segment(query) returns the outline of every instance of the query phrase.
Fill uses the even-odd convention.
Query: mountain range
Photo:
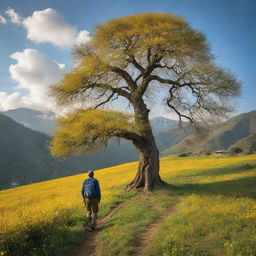
[[[56,159],[51,156],[47,145],[49,144],[51,137],[45,134],[31,129],[19,123],[4,115],[0,114],[0,173],[1,177],[0,182],[0,189],[5,189],[14,186],[27,184],[50,179],[72,175],[88,171],[90,169],[98,169],[120,164],[123,163],[137,160],[137,154],[132,144],[127,141],[123,141],[117,142],[113,140],[111,141],[106,149],[97,153],[88,154],[81,156],[72,156],[65,159]]]
[[[91,154],[86,154],[82,156],[73,156],[62,160],[54,158],[50,155],[49,150],[47,145],[51,139],[50,135],[55,128],[55,113],[44,113],[43,112],[23,108],[0,113],[0,190],[14,186],[60,177],[72,175],[84,172],[90,169],[98,169],[138,160],[136,148],[129,141],[112,139],[104,150]],[[159,150],[164,155],[183,153],[187,152],[198,153],[207,153],[219,149],[228,149],[232,147],[240,147],[245,153],[256,150],[256,111],[252,111],[235,117],[222,123],[212,126],[206,131],[199,133],[193,128],[186,126],[182,129],[177,126],[177,121],[161,117],[157,117],[151,120],[151,123]]]
[[[55,128],[55,123],[56,117],[55,113],[51,112],[43,112],[26,108],[17,108],[19,109],[15,109],[2,112],[2,114],[9,117],[15,121],[33,130],[40,132],[51,135]]]
[[[24,126],[36,131],[39,131],[46,134],[51,135],[52,133],[56,128],[55,123],[56,117],[55,113],[51,112],[43,112],[26,108],[19,108],[17,109],[10,110],[2,112],[0,112],[4,115],[9,117],[15,121],[24,125]],[[159,116],[158,116],[151,119],[150,120],[154,133],[158,133],[169,129],[178,125],[178,121],[166,118]]]
[[[217,150],[230,150],[233,148],[240,148],[243,153],[248,153],[256,151],[256,110],[247,113],[241,114],[230,119],[224,122],[220,123],[216,125],[212,125],[206,130],[199,132],[193,130],[178,143],[163,152],[162,151],[162,155],[166,155],[184,153],[188,152],[196,154],[206,154],[211,153]]]

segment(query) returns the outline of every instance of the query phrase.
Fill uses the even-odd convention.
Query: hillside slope
[[[83,172],[89,169],[99,169],[137,160],[137,152],[134,146],[130,142],[122,140],[118,142],[112,139],[105,150],[92,154],[88,154],[81,156],[73,156],[63,160],[54,159],[50,155],[47,145],[51,138],[45,134],[29,129],[5,116],[0,115],[0,139],[1,143],[0,150],[0,173],[2,176],[0,183],[0,189],[54,178],[67,176]],[[174,127],[166,131],[155,133],[156,141],[160,152],[164,151],[163,155],[173,154],[187,152],[192,152],[196,153],[213,151],[217,149],[227,149],[230,147],[240,147],[246,152],[250,152],[255,149],[256,117],[256,111],[252,111],[235,117],[217,126],[212,127],[206,137],[194,133],[192,128],[181,129]],[[169,125],[174,124],[171,120],[160,119],[160,123]],[[161,127],[157,122],[153,125],[160,131]],[[32,110],[33,115],[41,113]],[[21,112],[28,113],[26,109]]]
[[[31,130],[3,115],[0,115],[0,173],[1,177],[0,182],[0,188],[7,188],[12,185],[25,184],[28,182],[34,182],[52,177],[54,161],[48,154],[48,150],[46,145],[49,140],[49,137],[41,133]]]
[[[86,154],[82,156],[73,156],[63,160],[59,160],[51,157],[47,145],[52,138],[45,133],[50,133],[54,128],[54,113],[43,113],[39,111],[23,108],[3,112],[6,115],[0,115],[0,140],[1,144],[0,153],[0,173],[2,176],[0,183],[0,189],[54,178],[67,176],[83,172],[89,169],[99,169],[137,160],[138,158],[136,149],[130,141],[112,139],[104,150],[91,154]],[[174,141],[178,139],[171,135],[160,134],[157,138],[160,151],[164,150],[172,145],[172,138]],[[166,125],[170,125],[175,123],[175,121],[162,118],[155,118],[153,125],[156,134],[158,130],[165,129]],[[15,121],[6,116],[11,116]],[[40,129],[43,133],[36,131]]]
[[[188,152],[199,153],[203,153],[212,152],[216,150],[223,149],[227,150],[231,146],[238,141],[242,139],[250,136],[256,132],[256,111],[250,111],[252,112],[242,114],[234,117],[226,121],[215,126],[209,127],[208,133],[199,134],[195,132],[187,136],[179,143],[167,150],[163,152],[163,155],[175,154]],[[246,141],[249,142],[249,140]]]
[[[239,148],[241,149],[243,153],[251,153],[256,151],[256,132],[255,132],[246,137],[239,140],[230,146],[229,149],[235,148]]]
[[[83,245],[88,239],[96,239],[91,243],[93,255],[100,256],[120,256],[139,255],[156,256],[161,255],[174,256],[250,256],[256,254],[256,231],[255,227],[256,213],[256,186],[256,154],[236,157],[227,157],[219,156],[182,158],[173,156],[161,159],[161,177],[168,183],[164,188],[157,188],[151,193],[124,192],[122,188],[134,177],[137,167],[137,163],[131,163],[100,170],[95,173],[96,177],[100,182],[102,193],[99,216],[101,224],[101,229],[96,230],[97,236],[93,238],[91,233],[83,231],[83,225],[87,223],[80,191],[81,185],[86,175],[77,175],[6,190],[0,192],[0,209],[2,213],[0,224],[0,235],[2,239],[0,245],[0,251],[3,256],[17,255],[38,256],[86,255]],[[78,244],[82,245],[71,253],[70,248]]]
[[[51,137],[45,134],[30,129],[20,124],[5,116],[0,114],[0,173],[1,177],[0,182],[0,190],[14,186],[27,184],[59,177],[62,177],[79,173],[84,172],[89,169],[97,169],[111,166],[127,162],[137,160],[137,155],[136,151],[131,143],[125,141],[117,142],[111,141],[108,148],[95,154],[89,154],[82,156],[73,156],[63,160],[56,159],[51,156],[47,145],[51,139]]]
[[[166,150],[171,147],[172,147],[180,142],[189,135],[194,132],[194,128],[192,127],[186,126],[182,128],[178,127],[173,127],[170,129],[160,132],[159,133],[155,135],[156,142],[159,150],[161,152]]]

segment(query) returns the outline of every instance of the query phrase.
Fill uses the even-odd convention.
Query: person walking
[[[89,178],[85,179],[82,185],[82,189],[81,191],[85,206],[87,214],[87,216],[88,224],[86,228],[88,231],[92,231],[95,229],[99,205],[101,199],[101,195],[100,186],[98,180],[94,178],[94,173],[91,169],[88,173]]]

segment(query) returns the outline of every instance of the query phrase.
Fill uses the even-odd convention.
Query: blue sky
[[[27,18],[32,16],[35,11],[43,11],[49,8],[55,10],[46,17],[62,15],[67,30],[73,31],[73,35],[68,39],[75,41],[81,31],[93,32],[94,26],[109,19],[147,11],[152,12],[170,12],[184,17],[192,26],[205,34],[218,63],[227,68],[243,83],[243,93],[237,102],[237,113],[247,112],[256,108],[256,1],[252,0],[160,0],[156,1],[150,0],[82,0],[0,0],[0,15],[6,20],[0,24],[0,110],[22,106],[29,106],[40,109],[40,105],[35,103],[47,82],[56,80],[67,70],[71,67],[72,59],[69,46],[53,43],[56,38],[51,38],[47,41],[38,38],[40,31],[34,31],[33,39],[28,39],[28,34],[34,23]],[[44,70],[44,66],[49,67],[57,72],[45,78],[45,82],[39,83],[44,78],[35,78],[36,74],[40,77],[40,70]],[[40,60],[41,64],[25,76],[23,70],[27,71],[27,63],[32,61]],[[9,9],[14,9],[15,13],[26,22],[11,22],[11,16],[5,12]],[[36,51],[25,51],[30,48]],[[65,69],[60,65],[65,63]],[[32,86],[39,89],[35,91]],[[38,65],[33,62],[33,67]],[[46,99],[42,98],[42,102]]]

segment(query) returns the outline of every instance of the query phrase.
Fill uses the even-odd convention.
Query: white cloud
[[[56,62],[48,57],[42,53],[34,49],[27,49],[22,52],[15,52],[10,56],[17,61],[17,64],[10,65],[10,69],[11,77],[19,83],[19,87],[27,89],[32,89],[31,86],[42,87],[48,86],[57,82],[62,77],[65,65]]]
[[[61,47],[68,47],[73,45],[77,32],[76,28],[67,23],[61,15],[54,10],[50,8],[44,10],[40,11],[35,11],[32,16],[26,18],[23,22],[24,27],[27,29],[27,38],[38,43],[49,42]]]
[[[47,102],[43,105],[39,102],[35,101],[31,96],[27,95],[24,96],[20,94],[22,93],[16,92],[9,94],[5,92],[1,91],[0,92],[0,111],[7,111],[7,110],[19,108],[24,107],[38,110],[43,111],[48,111],[53,109],[53,104],[48,102]]]
[[[65,65],[59,63],[51,59],[40,52],[36,50],[32,49],[27,49],[22,52],[16,52],[10,56],[17,61],[17,64],[10,65],[9,69],[12,79],[19,83],[17,89],[21,89],[25,92],[25,96],[18,92],[12,94],[8,94],[4,92],[0,92],[0,109],[4,110],[16,108],[21,107],[27,107],[44,111],[49,110],[54,111],[56,110],[56,106],[53,99],[49,97],[48,93],[50,86],[58,82],[62,79],[64,73]]]
[[[21,17],[18,13],[16,13],[14,9],[10,8],[8,10],[7,8],[6,14],[11,18],[11,22],[17,24],[22,24],[23,19],[22,15]]]
[[[7,92],[0,92],[0,111],[3,111],[20,107],[22,107],[24,106],[22,100],[21,101],[22,96],[17,92],[10,94],[5,93]]]
[[[75,44],[79,44],[78,45],[89,41],[90,40],[90,36],[88,31],[84,30],[83,30],[79,32],[75,39]]]
[[[16,81],[19,85],[15,88],[15,92],[10,94],[0,91],[0,110],[6,110],[21,107],[26,107],[46,111],[50,110],[56,112],[57,108],[53,100],[49,98],[48,93],[49,87],[53,84],[57,83],[63,76],[65,68],[65,65],[53,60],[36,50],[32,49],[27,49],[23,51],[13,53],[10,57],[18,62],[16,64],[10,65],[9,69],[12,79]],[[11,22],[23,26],[27,32],[27,38],[38,43],[48,42],[63,48],[68,48],[76,44],[80,44],[89,40],[90,40],[89,32],[85,30],[79,31],[74,27],[65,21],[63,17],[57,12],[50,8],[39,11],[34,11],[32,15],[24,18],[13,9],[9,8],[6,13],[9,17]],[[0,15],[0,23],[6,22],[5,18]]]
[[[7,22],[5,18],[1,15],[0,16],[0,24],[6,24]]]
[[[79,44],[83,42],[90,40],[89,32],[85,30],[79,32],[76,28],[65,21],[63,16],[53,9],[49,8],[44,10],[34,11],[32,15],[28,17],[24,18],[17,14],[14,9],[8,9],[6,12],[11,19],[12,23],[21,24],[27,31],[27,37],[28,39],[37,43],[43,43],[48,42],[60,47],[65,48],[71,47],[75,44]]]

